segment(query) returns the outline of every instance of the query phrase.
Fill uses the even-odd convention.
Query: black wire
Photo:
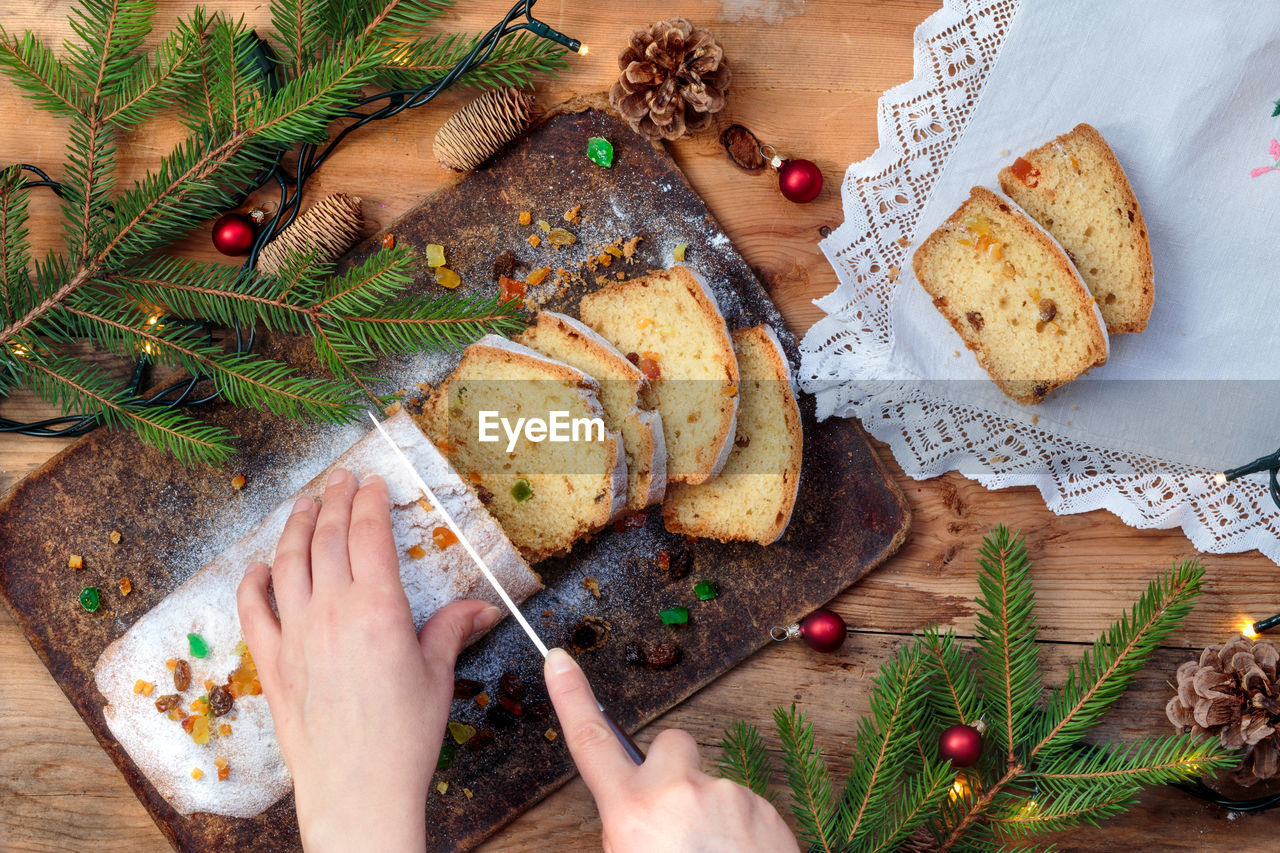
[[[286,149],[278,149],[271,164],[242,192],[237,207],[254,192],[273,181],[279,186],[280,200],[274,216],[260,227],[243,268],[254,270],[263,247],[299,217],[305,185],[350,133],[372,122],[383,120],[427,103],[487,60],[502,39],[523,29],[567,45],[571,41],[531,16],[535,0],[518,0],[498,23],[485,33],[459,62],[439,79],[416,90],[397,89],[366,96],[339,115],[338,119],[354,119],[318,152],[316,144],[301,144],[295,174],[289,175],[282,164]],[[125,405],[140,407],[161,407],[164,411],[207,404],[219,398],[217,387],[194,399],[189,399],[208,377],[196,375],[175,382],[143,397],[140,390],[148,374],[149,360],[145,354],[136,359],[129,383],[130,399]],[[14,433],[42,437],[78,437],[101,425],[98,415],[73,414],[26,423],[0,417],[0,433]],[[278,66],[267,42],[250,33],[255,42],[254,51],[269,91],[274,92],[279,86]],[[46,187],[62,198],[62,186],[35,165],[22,164],[20,168],[33,173],[40,179],[23,181],[26,188]],[[234,330],[236,356],[251,352],[257,333],[253,327],[245,331],[237,326]],[[167,320],[171,323],[196,324],[212,334],[212,326],[202,321]],[[367,114],[357,109],[384,101],[389,103]],[[512,24],[522,13],[526,21]]]

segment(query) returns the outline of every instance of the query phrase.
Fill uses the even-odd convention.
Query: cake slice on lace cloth
[[[243,643],[235,593],[250,562],[272,562],[275,548],[295,501],[302,496],[319,497],[330,472],[341,466],[360,478],[376,473],[388,483],[394,541],[400,557],[400,573],[416,629],[444,605],[465,598],[485,599],[502,608],[500,600],[379,434],[373,431],[346,451],[332,466],[266,516],[257,529],[228,548],[150,610],[104,651],[94,667],[95,684],[106,701],[103,713],[109,730],[144,776],[179,813],[205,812],[234,817],[252,817],[267,809],[291,789],[291,779],[282,758],[252,657]],[[539,580],[471,490],[404,412],[387,419],[384,426],[517,604],[542,588]]]
[[[918,248],[912,260],[917,279],[986,371],[1006,395],[1022,404],[1037,404],[1054,389],[1106,361],[1109,343],[1098,307],[1062,247],[1011,202],[982,187],[974,187],[969,198]]]

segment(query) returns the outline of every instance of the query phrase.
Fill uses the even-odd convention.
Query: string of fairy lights
[[[297,162],[292,174],[282,165],[287,149],[278,150],[272,164],[241,192],[241,202],[263,186],[274,183],[280,191],[275,215],[261,225],[244,265],[247,270],[255,268],[261,249],[299,216],[306,184],[352,132],[371,123],[395,116],[406,110],[421,107],[487,61],[501,40],[523,31],[556,43],[579,55],[587,55],[589,47],[534,17],[533,8],[537,0],[517,0],[508,10],[445,75],[419,89],[395,89],[366,96],[333,118],[351,121],[323,145],[307,144],[299,145]],[[169,385],[143,393],[149,374],[150,361],[145,351],[136,358],[127,386],[132,407],[169,409],[204,405],[219,398],[217,390],[200,387],[207,377],[197,375],[184,378]],[[102,422],[97,414],[71,414],[30,421],[0,418],[0,434],[11,433],[42,437],[77,437],[93,430]],[[252,50],[269,91],[278,85],[275,60],[267,42],[251,33]],[[26,188],[44,187],[62,197],[62,186],[37,166],[22,163],[21,168],[35,177],[24,182]],[[243,353],[253,349],[255,330],[233,328],[235,353]],[[212,339],[213,325],[204,321],[169,318],[165,323],[191,325],[203,330]]]

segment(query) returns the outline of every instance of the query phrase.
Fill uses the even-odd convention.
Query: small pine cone
[[[326,197],[313,205],[265,246],[258,257],[258,269],[269,274],[279,274],[292,254],[315,253],[317,262],[327,262],[337,259],[357,242],[363,224],[361,199],[344,193],[337,193]]]
[[[533,115],[534,99],[532,95],[513,88],[500,88],[487,91],[449,118],[435,135],[433,146],[434,156],[442,166],[460,172],[476,169],[527,128]]]
[[[897,849],[896,853],[939,853],[941,846],[924,828],[915,831],[912,835],[905,839]]]
[[[608,93],[612,104],[635,131],[650,139],[675,139],[707,129],[712,124],[713,116],[725,106],[732,74],[721,47],[708,30],[695,27],[683,17],[676,17],[633,32],[629,44],[618,57],[621,74]]]
[[[1176,729],[1184,733],[1216,735],[1228,749],[1244,749],[1241,766],[1233,774],[1234,781],[1244,786],[1280,776],[1280,680],[1276,677],[1280,662],[1280,650],[1269,640],[1254,640],[1239,634],[1222,647],[1210,646],[1202,652],[1199,659],[1183,663],[1176,672],[1177,694],[1166,704],[1166,716]]]

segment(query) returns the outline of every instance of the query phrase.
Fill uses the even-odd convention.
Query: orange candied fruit
[[[471,471],[468,475],[468,479],[472,482],[477,484],[482,482],[482,474],[478,471]]]
[[[733,397],[737,395],[738,391],[738,387],[733,384],[728,384],[724,389],[723,394],[727,397]]]
[[[211,726],[208,716],[199,716],[194,718],[191,734],[193,741],[197,744],[203,744],[208,743],[211,735]]]
[[[394,249],[396,244],[396,236],[392,233],[388,233],[383,236],[381,241],[384,248],[389,249]]]
[[[1010,168],[1011,173],[1021,182],[1028,187],[1037,187],[1040,173],[1032,164],[1023,158],[1019,157],[1014,162]]]
[[[550,267],[541,267],[530,273],[527,278],[527,285],[536,286],[540,284],[547,278],[551,271]]]
[[[178,660],[172,658],[167,660],[166,661],[166,668],[170,671],[175,671],[178,664]]]
[[[120,592],[122,596],[128,596],[132,591],[132,585],[131,580],[127,575],[119,580],[118,585]]]
[[[153,683],[138,679],[133,687],[133,692],[136,694],[140,694],[148,697],[152,694],[155,685]]]
[[[482,692],[475,697],[476,703],[482,708],[486,707],[490,701],[488,694],[486,692]]]
[[[181,721],[181,726],[186,733],[191,734],[193,730],[195,719],[196,718],[188,716],[189,717],[183,717]]]
[[[218,734],[223,737],[228,736],[232,734],[232,728],[228,723],[223,723],[218,725]]]
[[[191,778],[198,781],[202,779],[205,775],[202,769],[196,766],[191,772]]]
[[[257,670],[251,654],[242,640],[237,644],[236,649],[241,658],[240,666],[228,677],[228,689],[234,698],[249,695],[258,695],[262,692]]]
[[[643,330],[654,324],[654,320],[652,318],[644,317],[637,321],[636,325],[637,329]]]
[[[68,560],[68,567],[73,570],[79,570],[83,568],[83,556],[76,554],[70,554]]]
[[[121,540],[121,533],[117,530],[112,529],[109,533],[108,537],[111,544],[119,544]]]
[[[226,781],[229,777],[229,767],[224,767],[219,769],[217,773],[217,777],[219,781]]]
[[[458,542],[458,538],[448,527],[438,526],[433,529],[432,536],[436,546],[442,550]]]
[[[231,487],[235,490],[240,490],[244,488],[247,482],[246,477],[242,474],[237,474],[231,481]]]
[[[598,256],[597,260],[600,265],[605,267],[609,267],[613,260],[613,256],[606,252],[607,253],[602,253]]]
[[[192,701],[189,708],[196,713],[201,715],[209,713],[209,703],[206,697],[201,697]]]
[[[528,243],[533,247],[538,247],[542,241],[538,234],[531,234],[528,239]]]
[[[226,768],[228,764],[227,760],[223,756],[219,756],[215,758],[214,763],[217,768],[220,769]]]
[[[523,226],[527,226],[532,224],[532,217],[531,212],[527,211],[519,213],[519,223]]]
[[[416,544],[407,549],[407,555],[414,559],[420,559],[426,556],[426,551],[420,544]]]
[[[504,275],[500,277],[500,287],[499,298],[501,302],[506,302],[526,295],[528,286],[526,282],[511,278]]]

